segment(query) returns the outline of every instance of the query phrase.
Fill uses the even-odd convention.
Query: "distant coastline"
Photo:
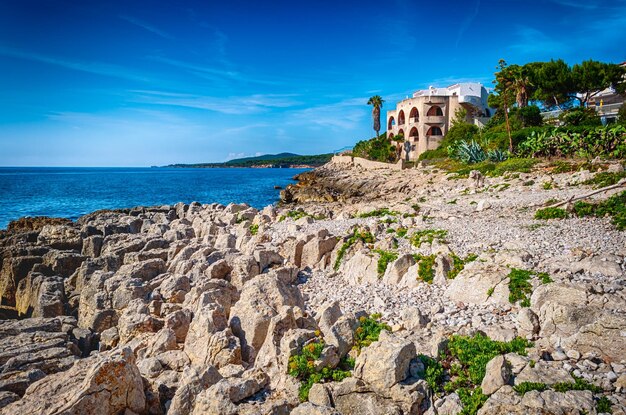
[[[281,153],[279,154],[271,154],[245,158],[235,159],[220,163],[204,163],[182,164],[172,164],[160,167],[167,168],[315,168],[327,163],[332,157],[332,153],[316,155],[301,155],[290,153]]]

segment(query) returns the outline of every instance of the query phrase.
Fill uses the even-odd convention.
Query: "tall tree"
[[[508,113],[509,101],[514,90],[513,86],[514,82],[514,79],[508,69],[508,65],[506,61],[501,58],[497,67],[495,68],[500,70],[495,73],[495,85],[494,89],[500,97],[501,108],[502,108],[504,114],[507,132],[509,140],[509,152],[513,153],[513,147],[511,131]]]
[[[624,80],[625,68],[615,64],[609,63],[605,63],[591,60],[587,60],[579,64],[575,64],[572,68],[572,77],[575,88],[578,93],[572,97],[579,100],[581,106],[586,106],[590,99],[606,88],[613,87],[619,92],[623,90],[625,82]]]
[[[372,109],[373,127],[376,133],[376,137],[380,136],[379,135],[380,127],[380,119],[381,109],[383,105],[384,101],[381,96],[376,95],[369,98],[367,105],[372,105],[373,107]]]
[[[555,60],[553,59],[548,62],[535,62],[527,64],[532,81],[536,87],[532,98],[541,102],[545,108],[551,108],[556,107],[560,109],[562,105],[571,100],[571,96],[575,95],[575,88],[573,83],[571,67],[561,59]]]

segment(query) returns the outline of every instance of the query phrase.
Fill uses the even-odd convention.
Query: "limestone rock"
[[[47,376],[30,387],[22,399],[5,407],[3,413],[21,413],[54,414],[61,413],[78,415],[87,413],[102,414],[120,413],[128,410],[138,413],[144,413],[146,405],[146,400],[141,375],[135,363],[135,359],[130,349],[126,348],[116,352],[109,352],[78,361],[67,371]]]
[[[512,373],[510,364],[506,361],[505,357],[500,355],[489,361],[486,367],[486,372],[481,385],[482,390],[485,395],[490,395],[497,391],[501,387],[507,384],[511,377]]]
[[[383,391],[388,389],[407,378],[410,362],[416,355],[415,345],[411,342],[396,337],[386,331],[382,331],[378,341],[373,343],[369,346],[362,350],[355,363],[354,376],[363,380],[372,387],[374,391]]]
[[[509,272],[508,268],[491,263],[483,263],[478,260],[467,265],[454,279],[450,281],[445,293],[451,301],[469,304],[483,304],[488,301],[500,304],[508,304],[508,299],[509,291],[507,282],[508,280],[507,276]],[[491,295],[488,293],[493,290]]]

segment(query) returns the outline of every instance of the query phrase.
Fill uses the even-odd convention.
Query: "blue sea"
[[[291,177],[308,169],[205,168],[24,168],[0,167],[0,229],[4,229],[10,221],[25,216],[47,216],[74,219],[96,210],[160,205],[197,201],[203,203],[246,203],[258,209],[278,201],[280,191],[273,186],[283,187],[294,182]]]

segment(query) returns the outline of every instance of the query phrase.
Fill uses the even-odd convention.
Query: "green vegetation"
[[[487,291],[487,296],[490,297],[492,296],[495,290],[495,288],[494,287],[490,287]]]
[[[380,333],[384,330],[391,331],[391,328],[386,324],[380,321],[381,315],[376,313],[369,316],[363,316],[359,318],[359,325],[355,331],[355,343],[354,348],[359,352],[365,347],[378,340]]]
[[[413,257],[418,264],[418,277],[423,281],[428,283],[432,283],[434,279],[434,265],[436,257],[435,255],[428,255],[414,254]]]
[[[399,212],[390,210],[387,208],[381,208],[372,211],[356,215],[356,218],[383,217],[384,216],[395,216],[399,215]]]
[[[611,414],[613,413],[612,408],[612,404],[610,400],[605,396],[601,396],[597,402],[596,407],[596,411],[599,413],[607,413]]]
[[[378,253],[379,257],[377,265],[377,270],[379,278],[383,276],[387,268],[388,264],[394,261],[398,258],[398,254],[395,252],[378,249],[373,251]]]
[[[408,229],[406,228],[398,228],[396,231],[397,236],[403,238],[407,235]]]
[[[490,360],[499,355],[509,353],[516,353],[522,355],[526,355],[525,349],[533,345],[527,340],[522,338],[516,338],[509,342],[501,342],[493,340],[479,333],[472,337],[466,336],[453,335],[448,344],[448,351],[451,357],[459,362],[462,368],[466,373],[470,382],[476,385],[480,385],[485,375],[486,365]]]
[[[423,376],[426,381],[432,390],[436,392],[440,389],[443,380],[444,372],[443,366],[435,359],[425,355],[421,354],[418,357],[424,366]]]
[[[549,182],[545,182],[542,184],[542,188],[545,190],[550,190],[554,188],[554,184],[553,183],[548,181]]]
[[[340,363],[337,368],[324,367],[320,369],[316,368],[315,361],[321,357],[325,344],[323,339],[314,339],[313,341],[302,347],[301,352],[290,357],[289,360],[289,375],[297,378],[302,381],[299,390],[299,397],[302,402],[307,401],[310,389],[316,383],[326,380],[340,381],[351,376],[350,370],[353,369],[354,363],[344,358]]]
[[[512,388],[519,394],[523,396],[526,393],[530,391],[537,391],[541,392],[547,390],[548,386],[544,383],[532,382],[523,382],[517,385]]]
[[[353,245],[359,241],[370,244],[375,242],[374,236],[370,232],[366,231],[360,231],[357,227],[353,232],[348,238],[342,245],[339,250],[337,256],[334,266],[334,270],[338,270],[342,260],[347,250]]]
[[[626,172],[613,173],[611,172],[602,172],[598,173],[592,178],[583,182],[583,184],[588,185],[592,185],[596,188],[600,188],[613,185],[618,183],[621,179],[626,178]]]
[[[472,415],[477,414],[478,411],[482,406],[488,400],[488,396],[484,395],[481,388],[478,387],[473,390],[466,388],[460,388],[457,392],[461,401],[463,405],[463,409],[460,413],[460,415]]]
[[[166,167],[189,168],[242,167],[249,167],[270,165],[276,167],[290,167],[296,165],[303,165],[315,167],[320,166],[329,162],[333,155],[332,153],[316,155],[301,155],[290,153],[281,153],[279,154],[235,159],[222,163],[209,163],[187,164],[176,164],[165,166]]]
[[[533,271],[512,268],[507,277],[509,278],[509,302],[515,305],[519,300],[522,307],[530,307],[530,299],[529,297],[532,293],[532,284],[530,283],[531,277],[536,276],[544,285],[553,282],[553,281],[547,273],[540,273]]]
[[[412,234],[410,238],[411,244],[416,247],[419,248],[422,243],[432,243],[435,239],[439,241],[444,241],[447,235],[447,231],[439,229],[426,229],[424,230],[418,231]]]
[[[561,208],[551,207],[540,209],[535,212],[534,218],[542,220],[557,219],[565,219],[569,217],[569,215],[567,211]]]
[[[566,392],[572,390],[588,390],[594,393],[599,393],[603,391],[603,389],[597,386],[592,384],[581,378],[572,375],[574,382],[562,382],[556,383],[551,386],[554,391],[561,392]]]
[[[626,229],[626,190],[601,202],[595,203],[591,203],[580,201],[574,203],[573,210],[576,215],[580,217],[590,216],[599,217],[609,216],[612,218],[612,222],[618,230],[622,230]]]
[[[259,225],[257,224],[252,224],[254,225],[250,225],[249,230],[252,235],[256,235],[258,233]]]
[[[384,101],[381,96],[376,95],[369,98],[367,105],[372,105],[373,130],[375,130],[377,138],[380,135],[380,117],[381,109],[383,106]]]
[[[447,279],[454,279],[464,268],[466,264],[472,262],[477,259],[478,256],[475,254],[470,254],[463,259],[456,255],[457,254],[452,253],[451,256],[453,260],[453,266],[447,275]]]
[[[397,157],[396,145],[384,133],[381,135],[371,139],[357,142],[352,151],[353,156],[381,162],[395,162]]]

